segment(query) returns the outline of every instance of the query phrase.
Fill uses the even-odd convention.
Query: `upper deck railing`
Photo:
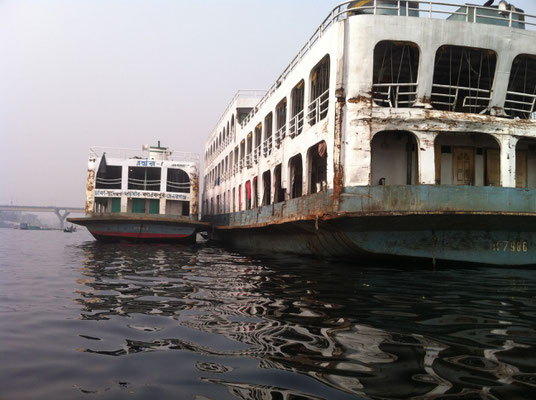
[[[242,98],[257,98],[255,97],[261,98],[266,94],[266,90],[238,90],[235,94],[232,99],[228,104],[227,108],[222,114],[215,127],[212,132],[207,141],[209,143],[217,130],[218,127],[222,121],[232,105],[237,99]]]
[[[432,19],[445,19],[462,22],[487,24],[536,31],[536,15],[527,14],[516,9],[503,0],[498,3],[500,8],[450,2],[425,1],[417,0],[371,0],[360,6],[358,5],[364,1],[347,1],[336,6],[324,20],[290,63],[284,70],[271,87],[247,116],[241,123],[242,128],[251,120],[262,106],[273,94],[309,51],[332,25],[337,22],[353,16],[364,15],[388,15],[404,17],[414,17]]]
[[[100,147],[99,146],[90,148],[90,156],[98,157],[103,155],[105,153],[107,158],[134,159],[138,159],[142,160],[149,159],[149,150],[126,148],[118,148]],[[199,163],[199,154],[189,152],[173,151],[169,150],[169,155],[162,160],[156,160],[159,161],[173,161],[193,163]]]

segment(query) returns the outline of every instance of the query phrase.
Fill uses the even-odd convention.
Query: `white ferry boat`
[[[485,6],[429,1],[370,0],[345,2],[333,9],[267,92],[238,91],[206,142],[202,210],[203,219],[213,223],[212,237],[241,249],[329,256],[389,256],[506,265],[536,265],[536,16],[527,14],[505,1],[487,2]]]
[[[86,216],[82,218],[67,218],[70,222],[85,226],[97,240],[111,241],[116,240],[194,242],[198,231],[206,231],[209,224],[198,222],[198,168],[199,158],[198,154],[171,151],[158,142],[158,146],[143,146],[142,150],[94,148],[90,150],[88,169],[86,200]]]

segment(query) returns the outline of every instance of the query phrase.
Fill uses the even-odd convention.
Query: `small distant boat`
[[[67,218],[69,222],[86,227],[97,240],[106,241],[128,240],[137,241],[195,242],[197,232],[207,231],[210,224],[198,221],[198,168],[199,156],[191,153],[173,152],[158,143],[157,147],[144,145],[141,152],[131,149],[91,149],[89,158],[86,200],[86,216],[82,218]]]
[[[41,227],[28,224],[29,223],[20,223],[19,229],[22,230],[41,230]]]
[[[70,225],[72,226],[66,227],[63,229],[63,232],[68,233],[76,232],[76,227],[74,225]]]

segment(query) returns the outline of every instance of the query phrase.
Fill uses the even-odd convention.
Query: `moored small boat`
[[[75,226],[71,224],[70,226],[64,228],[63,231],[63,232],[67,233],[71,233],[76,232],[76,228]]]

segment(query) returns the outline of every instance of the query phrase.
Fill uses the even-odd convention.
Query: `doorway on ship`
[[[252,208],[257,208],[258,206],[258,178],[256,177],[254,177],[252,183]]]
[[[289,160],[289,171],[290,193],[290,198],[296,198],[302,196],[303,179],[303,174],[302,157],[300,153]]]
[[[264,172],[262,176],[263,188],[263,193],[261,203],[261,205],[270,205],[271,203],[271,177],[270,170]]]
[[[285,200],[285,189],[282,188],[282,184],[281,180],[282,176],[282,166],[283,165],[279,164],[275,167],[274,172],[274,202],[276,203],[281,202]]]
[[[516,150],[516,188],[527,188],[536,189],[536,139],[522,139],[517,143]]]
[[[497,186],[501,186],[500,173],[500,146],[496,139],[489,135],[480,133],[460,132],[458,133],[442,133],[437,136],[434,143],[435,151],[435,165],[436,183],[441,185]]]
[[[327,189],[327,146],[325,141],[322,141],[310,147],[307,153],[308,167],[308,179],[309,193],[312,194]]]
[[[236,210],[236,190],[234,187],[232,190],[232,212],[234,213]]]
[[[252,190],[251,181],[248,180],[245,185],[245,198],[246,204],[245,209],[251,209],[252,199]]]
[[[413,133],[406,131],[383,131],[375,134],[371,143],[371,185],[409,185],[418,183],[418,169],[417,142]]]

